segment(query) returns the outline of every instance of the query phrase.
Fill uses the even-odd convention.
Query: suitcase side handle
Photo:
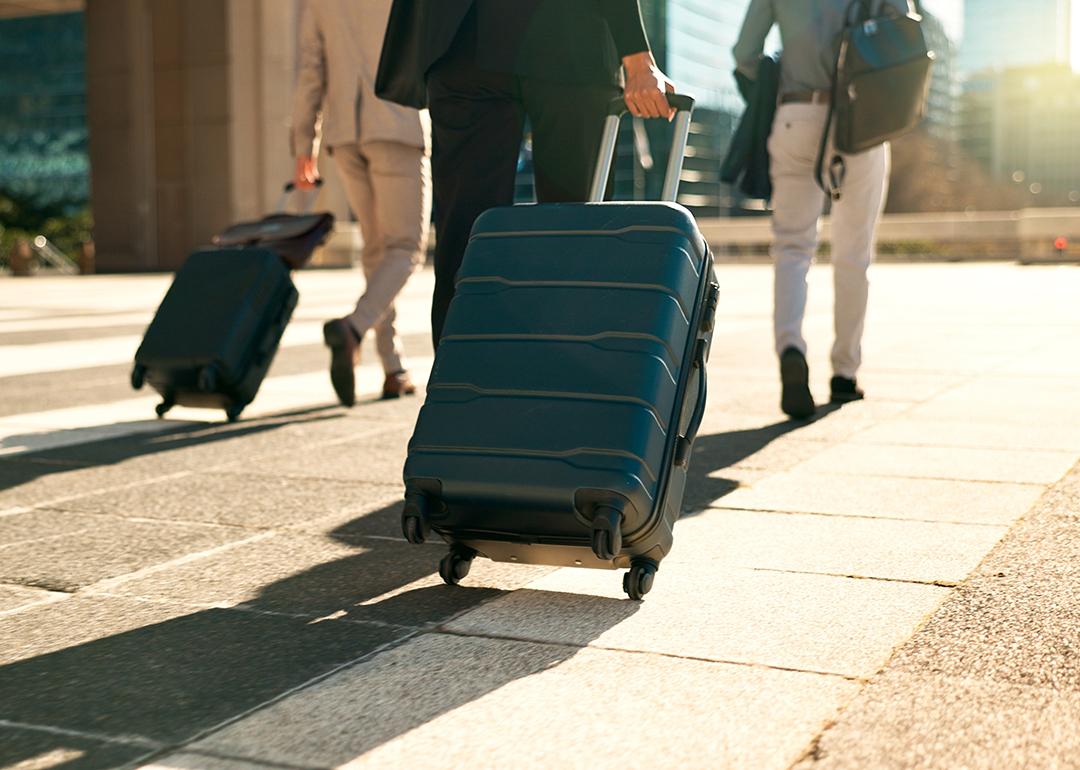
[[[689,134],[692,114],[695,102],[693,98],[687,95],[667,94],[668,103],[676,110],[674,140],[668,162],[662,193],[662,200],[674,202],[676,198]],[[622,117],[627,111],[625,101],[621,96],[609,102],[608,116],[605,120],[597,165],[594,175],[589,198],[590,202],[602,202],[613,164],[619,125]]]
[[[707,345],[704,339],[699,339],[695,353],[694,365],[698,372],[698,391],[694,411],[684,434],[679,437],[676,443],[674,462],[676,467],[684,468],[688,466],[692,449],[704,417],[707,399],[707,386],[708,382],[705,353]]]

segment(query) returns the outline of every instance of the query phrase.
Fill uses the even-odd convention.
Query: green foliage
[[[18,240],[30,240],[39,235],[43,235],[70,258],[74,259],[81,244],[92,239],[93,220],[88,207],[71,214],[66,213],[61,205],[43,205],[26,196],[0,191],[0,255],[6,255]]]

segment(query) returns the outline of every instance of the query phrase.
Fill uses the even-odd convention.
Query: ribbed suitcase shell
[[[478,219],[467,250],[403,473],[408,495],[423,495],[426,523],[451,544],[462,544],[493,560],[556,565],[620,568],[641,555],[659,561],[670,549],[684,490],[687,469],[675,466],[676,443],[697,401],[698,379],[690,377],[694,355],[707,356],[716,288],[711,255],[689,211],[670,203],[537,205],[493,209]],[[598,559],[590,547],[594,506],[615,499],[624,507],[622,552],[612,561]]]
[[[181,267],[153,319],[136,354],[133,382],[138,388],[144,378],[164,397],[161,414],[174,404],[225,409],[233,419],[254,398],[270,366],[299,297],[286,265],[274,251],[261,248],[217,249],[195,252]]]

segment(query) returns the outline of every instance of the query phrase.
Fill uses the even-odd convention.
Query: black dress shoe
[[[809,386],[808,366],[804,355],[797,348],[789,347],[781,354],[780,363],[782,386],[782,394],[781,407],[784,413],[795,419],[807,419],[815,415],[816,407]]]
[[[349,323],[344,319],[336,319],[327,322],[324,326],[324,339],[331,352],[330,375],[332,384],[341,404],[351,408],[355,403],[355,368],[359,362],[360,339]]]
[[[830,380],[831,403],[838,404],[847,403],[864,399],[865,395],[863,391],[858,387],[856,381],[852,379],[840,376],[835,376]]]

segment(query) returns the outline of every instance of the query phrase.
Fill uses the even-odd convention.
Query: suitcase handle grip
[[[668,103],[676,110],[674,140],[669,159],[662,192],[662,200],[674,202],[676,199],[685,152],[689,137],[691,119],[695,101],[691,96],[675,94],[667,94]],[[589,201],[595,203],[602,202],[604,197],[613,164],[619,125],[622,117],[627,111],[624,99],[620,96],[609,103],[608,116],[605,120],[597,165],[591,187]]]
[[[708,382],[705,355],[706,344],[705,340],[699,340],[695,354],[694,366],[697,367],[699,380],[697,397],[694,410],[686,431],[677,441],[674,462],[677,467],[684,468],[688,466],[692,449],[704,417],[707,399],[707,386]]]
[[[278,214],[284,212],[290,196],[297,191],[297,187],[294,181],[289,180],[283,187],[282,193],[276,204],[275,210]],[[303,209],[303,213],[310,213],[318,199],[318,192],[322,187],[325,181],[321,178],[317,178],[314,182],[315,189],[307,197],[306,204]]]

